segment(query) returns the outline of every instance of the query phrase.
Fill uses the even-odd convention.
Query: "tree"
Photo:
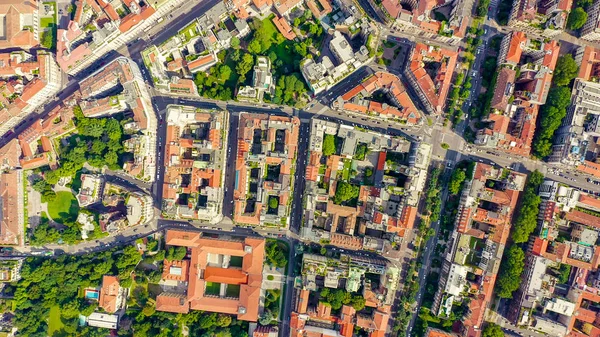
[[[249,53],[254,54],[260,54],[261,50],[261,42],[257,39],[255,38],[251,40],[251,41],[248,45],[247,49]]]
[[[524,253],[522,249],[516,245],[512,245],[506,252],[501,265],[497,286],[498,292],[498,296],[502,298],[512,298],[512,293],[519,288],[521,281],[521,275],[524,269]]]
[[[559,283],[564,284],[565,284],[568,282],[571,271],[571,265],[565,264],[561,264],[559,268],[559,275],[558,279]]]
[[[236,66],[236,70],[237,74],[241,77],[245,77],[245,76],[252,68],[254,64],[254,57],[250,54],[245,52]]]
[[[332,155],[336,152],[335,137],[335,136],[330,134],[326,134],[323,141],[323,145],[322,149],[323,153],[324,156],[328,156]]]
[[[586,8],[590,5],[591,5],[593,1],[591,0],[579,0],[576,2],[578,6],[585,8]]]
[[[262,316],[258,319],[259,324],[266,326],[270,324],[273,319],[273,315],[270,310],[265,310]]]
[[[555,68],[552,81],[556,86],[566,86],[577,76],[578,72],[578,65],[570,54],[566,54],[558,58]]]
[[[235,37],[232,37],[231,41],[230,43],[232,48],[237,49],[238,49],[240,45],[240,41],[239,38]]]
[[[504,337],[505,335],[500,326],[494,323],[488,323],[486,327],[484,329],[482,335],[482,337]]]
[[[287,264],[287,258],[279,246],[276,241],[268,241],[265,248],[266,262],[268,265],[273,266],[279,268],[284,268]]]
[[[47,186],[47,182],[46,181],[42,179],[36,178],[32,186],[34,190],[40,193],[42,193],[46,190]]]
[[[571,90],[565,86],[553,86],[550,90],[547,98],[547,102],[540,110],[539,122],[540,126],[536,131],[533,147],[535,155],[541,158],[545,157],[551,154],[552,139],[556,130],[557,130],[567,113],[567,108],[570,103]],[[561,81],[568,83],[571,82],[568,75],[566,79],[564,75],[560,75],[562,79]]]
[[[277,197],[270,197],[269,200],[269,208],[273,209],[277,209],[279,205],[279,201]]]
[[[324,247],[321,247],[320,250],[320,254],[324,256],[325,254],[326,256],[327,251],[328,250]]]
[[[578,7],[573,10],[570,13],[568,17],[567,26],[569,29],[576,30],[580,28],[584,25],[587,20],[587,15],[586,11],[582,8]]]
[[[340,204],[347,201],[358,197],[359,191],[359,187],[344,181],[339,181],[337,184],[336,190],[333,202],[336,204]]]
[[[462,184],[466,178],[466,174],[464,170],[459,168],[455,169],[451,176],[450,181],[448,184],[448,191],[452,194],[458,194],[462,185]]]
[[[519,213],[514,222],[512,238],[515,243],[523,243],[528,241],[530,235],[535,229],[537,225],[537,220],[541,199],[538,195],[538,189],[543,181],[543,174],[536,170],[537,171],[532,172],[530,176],[523,195]]]
[[[358,311],[362,310],[365,306],[366,302],[365,298],[361,296],[353,296],[352,299],[351,304],[353,308],[357,311]]]
[[[356,160],[364,160],[369,151],[367,144],[363,143],[359,143],[356,148],[355,152],[354,157]]]
[[[40,40],[40,44],[45,48],[48,49],[52,49],[54,45],[54,41],[53,30],[51,29],[46,31],[42,32]]]

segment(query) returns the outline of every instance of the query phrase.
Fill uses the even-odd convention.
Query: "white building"
[[[333,53],[339,61],[339,62],[343,63],[350,62],[354,60],[354,53],[348,41],[339,31],[334,31],[334,38],[330,40],[330,48]]]
[[[113,314],[99,313],[95,312],[87,317],[87,323],[89,326],[96,327],[111,329],[117,329],[118,325],[118,316]]]

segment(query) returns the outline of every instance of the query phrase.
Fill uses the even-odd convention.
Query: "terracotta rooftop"
[[[452,75],[456,65],[458,52],[439,47],[428,46],[421,43],[417,43],[414,48],[408,69],[416,79],[416,83],[425,97],[427,101],[433,108],[438,113],[442,111],[448,95],[452,80]],[[433,78],[426,70],[426,63],[435,62],[440,65]]]
[[[119,293],[120,289],[120,285],[117,276],[112,276],[104,275],[102,281],[102,287],[100,291],[99,306],[107,312],[112,314],[116,312],[117,300]]]
[[[167,230],[165,244],[191,248],[191,258],[188,278],[189,282],[187,290],[187,305],[189,309],[234,314],[241,320],[252,321],[257,321],[260,296],[260,289],[262,282],[262,272],[264,256],[265,241],[261,238],[246,238],[242,240],[234,240],[203,237],[200,233],[175,230]],[[233,285],[238,285],[240,290],[238,298],[216,296],[212,294],[205,294],[205,288],[206,282]],[[215,261],[218,261],[220,256],[240,257],[242,261],[241,268],[233,267],[224,268],[220,266],[215,266]],[[181,308],[176,306],[176,310],[186,310],[183,304]],[[173,303],[177,304],[174,299],[169,299]]]
[[[20,172],[12,170],[11,171],[0,173],[0,198],[2,209],[2,219],[0,219],[0,244],[7,245],[20,245],[23,239],[21,233],[22,225],[20,225],[19,218],[21,216],[18,204],[19,204],[19,198],[23,197],[18,193],[19,189],[18,184],[23,183],[19,180]]]
[[[275,25],[279,31],[286,39],[291,40],[295,39],[296,35],[286,19],[284,17],[280,16],[275,16],[272,20],[272,21]]]
[[[29,16],[33,20],[34,11],[37,11],[37,2],[32,1],[14,0],[5,0],[0,3],[0,16],[3,17],[4,24],[2,37],[0,37],[0,48],[12,48],[19,47],[24,49],[28,49],[39,44],[39,42],[35,39],[33,31],[28,29],[24,29],[25,16]]]
[[[527,38],[524,32],[513,32],[511,36],[509,45],[506,57],[506,61],[512,63],[517,64],[520,62],[522,51],[524,45],[527,40]]]
[[[189,266],[189,261],[185,260],[174,260],[170,261],[165,259],[163,263],[163,268],[162,279],[167,280],[172,280],[184,282],[187,282],[188,278],[189,270],[188,272]]]

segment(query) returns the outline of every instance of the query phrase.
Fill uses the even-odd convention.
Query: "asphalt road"
[[[298,145],[296,160],[296,166],[294,184],[294,197],[290,217],[291,221],[289,229],[298,234],[301,228],[303,211],[304,210],[303,203],[303,199],[305,184],[306,183],[305,178],[306,166],[308,159],[308,150],[310,130],[310,122],[305,122],[300,125]]]

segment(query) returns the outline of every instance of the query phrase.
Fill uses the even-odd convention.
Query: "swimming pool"
[[[91,299],[98,300],[99,296],[99,292],[95,290],[85,290],[85,298],[87,299]]]

